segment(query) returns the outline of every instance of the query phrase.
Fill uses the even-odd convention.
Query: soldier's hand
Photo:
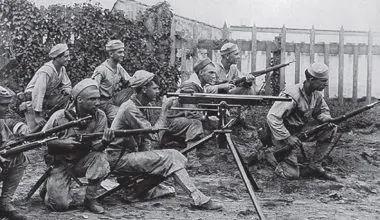
[[[289,136],[286,140],[285,138],[286,143],[290,146],[294,148],[297,147],[301,146],[302,144],[302,142],[300,141],[298,137],[294,136]]]
[[[174,102],[177,98],[178,97],[172,97],[168,98],[165,96],[163,96],[162,103],[162,112],[167,112],[167,110],[168,110],[173,106]]]
[[[103,143],[107,143],[107,145],[112,141],[114,140],[115,136],[114,131],[108,128],[105,128],[105,129],[103,133],[102,141]]]
[[[235,85],[230,83],[222,83],[224,84],[220,84],[219,87],[220,89],[227,90],[227,91],[235,88]]]
[[[41,116],[36,116],[35,119],[36,122],[38,127],[42,127],[46,124],[46,120]]]
[[[9,163],[9,160],[1,156],[0,157],[0,164],[3,168],[3,166],[7,166],[7,163]],[[5,151],[0,151],[0,154],[3,154],[1,153]]]
[[[67,149],[76,151],[75,150],[82,147],[82,144],[74,139],[75,138],[65,138],[67,139],[62,139],[60,140],[61,144],[64,144],[67,148]]]
[[[246,76],[246,81],[249,82],[251,82],[255,80],[255,77],[253,75],[249,74]]]

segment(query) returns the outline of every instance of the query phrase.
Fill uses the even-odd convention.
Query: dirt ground
[[[325,161],[325,167],[341,179],[337,182],[310,178],[306,179],[289,181],[276,176],[271,168],[265,164],[251,166],[250,170],[263,191],[256,193],[261,208],[267,219],[380,219],[380,199],[379,195],[380,177],[380,130],[375,127],[366,129],[355,130],[343,135],[335,150]],[[32,219],[158,219],[200,219],[258,219],[257,215],[235,164],[229,151],[223,150],[215,150],[215,142],[210,142],[199,154],[203,167],[196,171],[189,171],[199,189],[225,205],[225,211],[201,211],[192,209],[190,205],[190,198],[176,186],[177,193],[175,197],[162,198],[151,201],[128,204],[124,202],[121,195],[113,195],[103,200],[107,213],[100,215],[92,214],[79,205],[77,209],[62,213],[52,212],[45,207],[37,192],[28,203],[22,200],[29,190],[46,168],[41,155],[41,150],[35,150],[27,153],[31,162],[16,193],[15,203],[22,213],[26,213]],[[233,139],[235,143],[245,157],[251,153],[253,148],[259,146],[255,137],[255,130],[246,130],[238,129],[234,131]],[[75,186],[79,203],[83,196],[83,189]]]

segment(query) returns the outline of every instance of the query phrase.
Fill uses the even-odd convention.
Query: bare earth
[[[357,131],[344,134],[337,147],[326,161],[326,167],[342,179],[338,182],[315,179],[306,179],[294,181],[288,181],[276,176],[271,168],[264,164],[257,165],[249,168],[263,191],[256,193],[262,209],[267,219],[380,219],[380,199],[379,195],[380,175],[380,131],[376,130],[370,134],[365,134]],[[151,201],[128,204],[124,202],[121,195],[113,195],[103,201],[107,214],[97,215],[86,211],[79,204],[78,209],[62,213],[51,212],[43,204],[37,192],[28,203],[21,200],[46,168],[41,155],[41,150],[27,152],[31,162],[28,167],[21,184],[17,190],[15,204],[32,219],[158,219],[162,220],[171,219],[227,219],[258,219],[256,213],[231,155],[228,151],[212,150],[216,143],[209,143],[201,153],[201,162],[205,166],[197,171],[190,171],[199,189],[225,205],[225,211],[202,211],[191,209],[190,200],[184,192],[178,189],[176,197],[162,198]],[[234,142],[246,157],[254,146],[258,145],[253,131],[248,132],[234,131]],[[76,187],[78,201],[83,198],[83,189]]]

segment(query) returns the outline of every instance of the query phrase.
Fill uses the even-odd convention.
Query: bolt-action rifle
[[[48,142],[56,139],[59,137],[51,137],[45,139],[32,142],[21,145],[8,149],[3,149],[0,151],[0,155],[3,157],[7,157],[13,155],[19,154],[19,153],[34,149],[45,145]]]
[[[334,118],[329,121],[316,126],[308,130],[299,132],[294,136],[298,137],[301,142],[305,141],[310,137],[325,129],[329,128],[330,126],[334,124],[338,124],[344,121],[372,108],[378,104],[380,103],[380,101],[376,101],[376,102],[363,106],[353,111],[347,113],[338,117]],[[271,135],[269,129],[267,129],[268,131],[266,135],[262,138],[260,138],[260,139],[264,145],[268,146],[272,145],[271,139]],[[290,147],[285,147],[275,152],[274,151],[274,156],[277,157],[290,150],[291,150]],[[301,146],[301,152],[305,158],[306,155],[303,148]]]
[[[28,134],[19,138],[12,140],[3,147],[0,150],[5,149],[9,149],[21,144],[26,141],[30,141],[42,139],[49,137],[51,135],[67,129],[69,128],[78,126],[82,124],[83,123],[87,123],[85,122],[93,117],[91,116],[87,116],[82,118],[75,120],[69,122],[53,128],[49,129],[48,130],[35,133]]]
[[[265,74],[275,70],[278,69],[285,67],[289,65],[294,62],[296,61],[294,60],[292,61],[287,63],[281,64],[276,65],[266,69],[252,72],[250,73],[249,74],[255,77],[257,77]],[[246,77],[242,77],[242,78],[237,79],[230,82],[231,84],[238,85],[238,84],[246,82]],[[217,84],[227,83],[229,81],[222,81]]]
[[[127,137],[135,135],[145,134],[158,132],[163,131],[168,129],[166,128],[147,128],[143,129],[133,129],[117,130],[113,130],[114,134],[115,134],[115,138]],[[79,135],[77,138],[79,142],[87,142],[97,140],[102,138],[103,134],[103,132],[99,132],[95,133],[92,133]]]

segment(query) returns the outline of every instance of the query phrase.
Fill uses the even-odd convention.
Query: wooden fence
[[[344,31],[343,27],[339,30],[320,30],[312,28],[310,29],[296,29],[283,27],[281,28],[269,28],[255,27],[247,27],[231,26],[229,30],[238,31],[251,31],[251,40],[228,40],[228,41],[237,43],[241,51],[250,51],[251,63],[251,71],[255,71],[256,67],[257,51],[264,51],[266,54],[266,66],[269,66],[271,54],[277,47],[274,41],[261,41],[257,40],[257,33],[261,32],[266,33],[279,33],[281,41],[281,63],[285,63],[286,53],[291,52],[295,54],[295,83],[299,83],[301,74],[300,63],[301,54],[308,54],[310,57],[310,63],[314,62],[315,54],[324,54],[324,61],[329,67],[330,61],[330,55],[337,55],[339,60],[338,77],[338,99],[342,105],[344,101],[343,92],[344,67],[344,55],[347,54],[353,55],[353,88],[352,92],[353,102],[357,102],[358,96],[358,77],[359,55],[367,55],[367,76],[366,99],[368,103],[371,102],[373,55],[380,55],[380,45],[373,45],[373,34],[371,31],[367,32],[359,31]],[[292,43],[286,42],[286,35],[290,33],[293,34],[308,34],[310,38],[309,43]],[[339,42],[335,43],[315,43],[315,35],[339,35]],[[364,36],[368,38],[368,44],[359,44],[345,43],[345,36]],[[197,48],[204,48],[209,51],[221,49],[212,47],[214,40],[203,40],[199,42]],[[285,84],[285,70],[283,67],[280,72],[280,84],[283,88]],[[329,89],[325,88],[325,97],[329,97]],[[182,48],[184,47],[182,43]]]

